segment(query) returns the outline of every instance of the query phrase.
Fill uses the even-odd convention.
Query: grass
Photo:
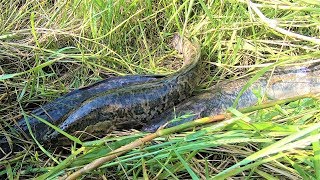
[[[319,4],[309,1],[297,1],[293,3],[286,1],[256,1],[250,4],[246,1],[165,1],[116,1],[84,0],[60,1],[25,1],[1,0],[0,29],[0,106],[1,129],[19,119],[23,111],[28,111],[65,93],[103,78],[127,74],[166,74],[175,71],[182,63],[173,60],[174,54],[169,46],[170,36],[175,32],[196,37],[200,40],[204,67],[203,82],[199,88],[206,88],[220,82],[261,73],[259,66],[265,63],[280,63],[290,65],[312,59],[319,59]],[[177,179],[189,178],[238,179],[262,178],[269,179],[320,179],[319,134],[319,100],[306,98],[289,103],[244,113],[232,109],[233,117],[227,121],[160,137],[113,160],[95,171],[89,173],[86,177],[116,179],[139,178],[164,179],[168,178]],[[65,175],[116,148],[129,143],[144,135],[133,131],[125,131],[112,133],[104,139],[106,143],[100,141],[90,142],[79,148],[68,146],[65,154],[61,154],[53,149],[41,150],[30,140],[26,140],[25,149],[22,153],[14,154],[1,161],[0,175],[7,175],[9,179],[15,178],[46,177],[54,178]],[[275,29],[272,19],[278,21]],[[259,16],[259,10],[265,17]]]

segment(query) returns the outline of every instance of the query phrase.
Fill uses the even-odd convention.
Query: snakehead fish
[[[149,81],[145,83],[132,84],[132,85],[114,89],[99,93],[89,98],[73,109],[58,120],[58,127],[63,130],[70,133],[77,131],[81,131],[85,130],[90,133],[99,131],[108,132],[114,129],[127,129],[140,127],[169,108],[172,107],[190,96],[200,80],[198,74],[199,67],[200,49],[198,43],[192,43],[188,40],[177,35],[175,35],[172,43],[175,49],[182,53],[184,60],[184,65],[177,72],[160,79]],[[50,141],[55,140],[59,137],[59,133],[53,130],[48,130],[44,136],[37,137],[39,141]]]
[[[53,101],[42,106],[32,111],[31,114],[46,120],[54,125],[58,121],[65,115],[73,109],[77,107],[84,101],[94,96],[99,93],[108,91],[113,90],[135,84],[144,83],[158,79],[163,78],[163,75],[128,75],[126,76],[112,77],[98,82],[93,84],[70,92],[63,96],[58,98]],[[34,117],[30,117],[28,120],[31,127],[36,137],[41,137],[47,132],[50,127],[40,121]],[[13,128],[18,131],[21,130],[28,133],[27,125],[24,118],[17,122],[17,126]]]
[[[231,107],[242,88],[246,85],[249,79],[242,79],[224,83],[213,86],[209,90],[192,97],[176,106],[175,109],[169,109],[161,115],[149,122],[149,124],[143,127],[143,131],[153,132],[167,123],[166,127],[170,127],[174,126],[203,117],[213,116],[225,112],[227,108]],[[305,67],[285,69],[276,69],[275,73],[271,76],[268,72],[248,88],[241,96],[237,104],[237,108],[245,108],[256,104],[258,100],[254,93],[255,90],[260,91],[261,95],[264,95],[270,99],[277,100],[313,93],[320,93],[320,65],[315,63]],[[172,120],[176,118],[177,116],[179,120],[170,122]]]

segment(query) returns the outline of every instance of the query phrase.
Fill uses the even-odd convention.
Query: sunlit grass
[[[181,66],[181,62],[176,62],[169,44],[171,35],[176,32],[197,38],[201,41],[202,60],[204,65],[201,88],[206,88],[223,81],[248,76],[260,75],[262,64],[269,63],[278,63],[282,65],[292,65],[312,59],[320,59],[319,43],[315,40],[320,39],[319,4],[309,1],[298,1],[294,3],[286,1],[255,1],[252,6],[246,1],[157,1],[111,1],[89,0],[55,1],[25,1],[1,0],[0,27],[0,129],[20,118],[23,111],[28,111],[69,91],[111,76],[130,74],[166,74],[174,71]],[[158,138],[142,147],[135,149],[107,164],[98,170],[87,175],[93,177],[123,179],[140,177],[158,179],[174,178],[178,179],[191,178],[258,178],[319,179],[320,158],[319,151],[319,101],[315,99],[304,99],[288,104],[234,116],[231,124],[221,122],[199,129],[195,129]],[[82,148],[66,146],[66,154],[62,154],[54,149],[40,150],[32,140],[25,139],[25,151],[11,155],[0,163],[0,175],[25,179],[45,174],[51,177],[62,176],[105,154],[142,136],[136,132],[116,132],[105,138],[106,146],[102,141],[86,142]],[[314,39],[304,40],[272,27],[266,22],[253,10],[255,6],[270,20],[277,20],[276,27]]]

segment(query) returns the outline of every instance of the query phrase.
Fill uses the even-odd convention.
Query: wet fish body
[[[56,124],[62,118],[72,110],[76,108],[81,105],[81,103],[97,94],[108,91],[113,90],[113,91],[120,88],[136,84],[144,83],[152,81],[165,77],[161,75],[129,75],[127,76],[112,77],[98,82],[93,84],[70,92],[58,98],[53,101],[46,104],[38,108],[31,112],[34,116],[44,119],[53,124]],[[30,117],[28,120],[33,132],[37,138],[45,135],[50,128],[45,124],[41,122],[36,118]],[[21,130],[28,133],[27,123],[23,117],[14,128],[16,130]]]

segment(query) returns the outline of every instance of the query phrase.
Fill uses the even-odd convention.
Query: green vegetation
[[[188,37],[196,37],[201,41],[202,58],[205,67],[201,88],[205,88],[222,81],[248,76],[252,76],[268,63],[282,62],[290,65],[320,58],[319,48],[320,42],[320,4],[315,1],[299,0],[293,3],[286,1],[232,1],[192,1],[129,1],[73,0],[29,1],[0,0],[0,87],[0,124],[1,134],[5,133],[4,128],[20,118],[21,114],[76,88],[90,84],[102,78],[127,74],[166,74],[174,71],[181,66],[181,62],[169,46],[170,38],[174,32],[178,32]],[[220,179],[231,178],[254,179],[258,178],[273,179],[320,179],[320,130],[319,116],[320,103],[317,98],[304,98],[289,103],[276,105],[268,108],[241,113],[234,109],[229,110],[235,115],[226,121],[208,125],[200,128],[159,137],[105,164],[95,171],[85,174],[89,177],[124,179],[131,178],[136,179],[141,177],[155,179],[213,178]],[[24,151],[12,154],[0,162],[0,174],[12,178],[48,177],[53,178],[67,175],[95,159],[144,135],[135,131],[127,131],[108,134],[104,141],[85,142],[82,147],[67,146],[64,152],[41,148],[31,140],[26,140]]]

